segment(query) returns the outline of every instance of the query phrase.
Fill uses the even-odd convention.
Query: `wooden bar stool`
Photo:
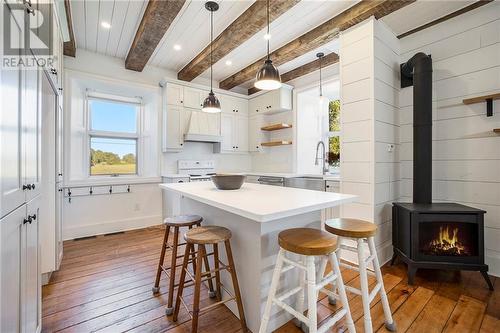
[[[363,304],[364,318],[364,328],[366,333],[373,332],[370,310],[370,304],[379,292],[385,316],[385,327],[390,331],[396,331],[396,325],[392,316],[384,286],[383,279],[375,246],[374,237],[378,227],[373,223],[361,220],[348,218],[338,218],[325,221],[325,230],[333,234],[338,236],[338,244],[337,255],[340,259],[342,250],[352,251],[358,254],[358,267],[343,263],[339,264],[353,270],[359,271],[360,277],[361,290],[346,285],[347,290],[356,294],[361,295]],[[372,291],[369,290],[367,274],[374,275],[377,282]],[[346,245],[342,243],[345,238],[356,240],[357,247]],[[363,244],[368,243],[369,255],[365,256]],[[371,261],[375,270],[370,270],[366,267]]]
[[[278,236],[280,248],[260,328],[259,333],[266,333],[273,304],[277,305],[292,315],[307,326],[309,333],[325,332],[345,316],[349,332],[354,333],[355,329],[351,315],[346,294],[335,251],[337,247],[336,237],[321,230],[308,228],[296,228],[280,232]],[[317,303],[319,290],[335,298],[339,297],[343,305],[342,309],[324,323],[321,327],[317,328]],[[300,269],[299,286],[280,295],[276,296],[280,275],[294,268]],[[284,301],[297,293],[296,310],[284,302]],[[324,287],[333,282],[337,282],[338,295]],[[300,262],[285,257],[287,252],[302,256]],[[316,278],[315,258],[320,257],[319,279]],[[307,318],[304,314],[304,292],[307,287]],[[329,260],[333,271],[324,277],[326,265]],[[285,262],[287,266],[283,267]]]
[[[177,259],[182,258],[184,255],[178,255],[178,248],[187,244],[185,243],[179,243],[179,232],[181,227],[186,227],[189,229],[200,226],[203,220],[202,216],[194,215],[178,215],[180,216],[169,217],[164,220],[165,230],[161,252],[158,265],[156,278],[154,286],[152,290],[155,294],[159,292],[159,284],[162,272],[164,272],[169,280],[169,286],[167,306],[165,310],[167,316],[173,314],[173,300],[174,288],[180,284],[175,282],[176,272],[176,268],[181,266],[181,264],[177,264]],[[171,251],[171,260],[169,268],[163,265],[167,249]],[[211,280],[209,280],[209,286],[210,288],[209,295],[212,299],[216,296]],[[173,231],[173,245],[168,245],[168,240],[171,228]],[[204,263],[207,270],[210,270],[208,260],[206,257]],[[194,260],[195,253],[191,253],[192,260],[190,260],[194,267],[196,264]]]
[[[229,229],[218,226],[202,226],[190,230],[183,236],[187,244],[186,246],[179,285],[177,295],[173,320],[177,321],[181,302],[192,318],[192,333],[197,332],[199,315],[229,301],[235,300],[237,304],[241,326],[245,333],[247,330],[246,323],[237,277],[230,244],[231,232]],[[201,309],[199,305],[200,299],[200,295],[201,283],[207,281],[211,282],[212,278],[211,274],[215,274],[217,302]],[[182,297],[184,288],[195,285],[192,311],[191,312]],[[221,282],[220,273],[223,270],[227,270],[231,275],[234,292],[234,297]],[[219,260],[219,251],[218,247],[219,243],[224,243],[228,261],[227,265]],[[214,270],[210,270],[207,264],[207,271],[202,272],[202,261],[208,261],[208,256],[213,254]],[[189,254],[196,253],[196,264],[194,267],[194,275],[188,270]],[[212,245],[214,251],[210,254],[206,253],[206,245]],[[230,296],[227,300],[222,300],[222,289]],[[189,277],[188,284],[186,284],[186,274]],[[199,246],[195,253],[195,245]]]

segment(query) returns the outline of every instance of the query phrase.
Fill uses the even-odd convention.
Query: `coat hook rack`
[[[496,93],[494,94],[480,96],[463,100],[463,103],[467,105],[477,103],[486,102],[486,113],[487,117],[489,117],[493,116],[493,101],[499,99],[500,99],[500,93]]]

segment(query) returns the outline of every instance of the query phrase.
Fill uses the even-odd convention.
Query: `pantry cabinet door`
[[[23,137],[25,151],[24,156],[25,160],[24,167],[24,181],[28,188],[26,192],[26,201],[30,200],[41,193],[41,115],[39,104],[39,70],[30,69],[25,71],[25,84],[24,103],[22,109]]]
[[[181,140],[181,113],[184,108],[168,105],[165,115],[166,115],[164,130],[165,140],[164,147],[166,150],[173,149],[182,149],[183,143]]]
[[[0,217],[4,216],[22,204],[25,200],[25,193],[23,190],[24,179],[23,175],[24,151],[21,141],[22,129],[22,112],[23,82],[24,72],[18,67],[14,69],[0,69],[0,76],[1,89],[0,125],[0,200],[2,204],[0,206]],[[14,40],[21,40],[22,36],[21,30],[18,25],[11,23],[11,37]],[[16,22],[12,18],[11,22]],[[4,7],[5,11],[9,10]]]
[[[169,83],[167,83],[166,94],[166,104],[180,106],[184,105],[183,104],[183,86]]]
[[[25,224],[25,236],[23,250],[24,262],[22,265],[22,269],[24,280],[23,286],[24,290],[22,301],[24,309],[24,317],[22,320],[23,332],[28,333],[33,332],[37,332],[41,322],[41,282],[39,232],[40,221],[44,217],[40,215],[40,196],[27,203],[27,217],[28,223]]]
[[[0,332],[21,332],[21,265],[22,239],[24,226],[23,221],[26,215],[26,204],[18,208],[0,220]]]

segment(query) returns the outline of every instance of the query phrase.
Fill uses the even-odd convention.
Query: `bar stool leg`
[[[319,260],[321,260],[320,265],[319,271],[318,278],[320,281],[323,279],[325,274],[326,268],[328,261],[328,256],[324,256]],[[316,297],[318,300],[319,296],[319,289],[316,294]],[[333,270],[333,267],[332,268]]]
[[[373,332],[371,316],[370,312],[369,291],[368,280],[367,276],[366,265],[363,250],[363,239],[357,239],[357,243],[358,263],[360,279],[361,289],[361,293],[363,306],[364,318],[364,323],[365,333],[371,333]]]
[[[299,277],[299,285],[302,289],[298,292],[296,304],[296,308],[299,313],[303,314],[305,309],[304,308],[305,293],[306,285],[306,271],[301,269],[300,268]],[[299,320],[300,319],[294,318],[294,322],[295,326],[301,328],[303,323]],[[305,266],[306,265],[305,261],[304,256],[301,256],[301,258],[300,263]]]
[[[218,295],[217,294],[214,289],[213,285],[212,276],[210,272],[210,267],[208,258],[206,254],[207,254],[206,248],[204,245],[200,245],[203,247],[204,256],[203,259],[204,263],[208,278],[207,280],[209,287],[209,292],[208,294],[210,298],[214,298]]]
[[[342,237],[338,236],[337,237],[337,244],[336,257],[338,258],[338,262],[340,263],[341,257],[341,247],[343,239]],[[328,301],[330,305],[336,305],[337,300],[336,299],[336,298],[329,295],[328,297]],[[338,293],[336,285],[337,284],[337,280],[336,279],[333,283],[333,289],[332,289],[334,293],[338,294]]]
[[[214,244],[213,243],[214,261],[215,274],[216,288],[216,300],[218,301],[222,300],[222,295],[221,284],[219,268],[219,260],[218,243]]]
[[[162,266],[164,262],[165,253],[167,248],[168,238],[169,236],[170,226],[166,226],[165,234],[164,235],[162,248],[159,261],[154,287],[152,288],[152,292],[156,294],[157,293],[159,292],[159,284],[161,276],[162,268]]]
[[[330,255],[330,264],[331,262],[333,272],[337,275],[336,284],[339,296],[342,303],[343,307],[346,311],[346,324],[350,333],[354,333],[356,332],[353,320],[351,314],[345,289],[344,284],[339,265],[339,262],[335,252]]]
[[[185,247],[185,253],[183,259],[183,263],[181,271],[179,286],[177,291],[177,295],[176,300],[174,313],[173,317],[173,321],[176,322],[178,318],[179,308],[180,310],[181,299],[185,283],[186,272],[188,264],[189,256],[190,252],[195,252],[190,250],[194,247],[194,246],[188,243]]]
[[[167,308],[165,309],[166,315],[171,315],[174,309],[173,306],[173,299],[175,280],[177,260],[178,237],[179,235],[179,227],[174,227],[174,236],[171,261],[170,270],[169,292],[168,297]]]
[[[196,266],[195,279],[193,303],[192,324],[192,328],[191,332],[196,333],[198,328],[199,308],[200,295],[201,281],[202,268],[203,262],[203,257],[205,256],[204,245],[198,245],[198,249],[196,257]]]
[[[384,286],[382,274],[380,268],[380,266],[373,237],[368,238],[368,243],[370,251],[370,255],[374,255],[374,259],[373,264],[376,277],[377,281],[380,285],[380,289],[379,291],[384,312],[385,320],[385,327],[390,331],[395,332],[397,328],[395,323],[392,317],[391,311]]]
[[[229,240],[224,241],[228,262],[229,268],[233,284],[233,287],[239,314],[241,325],[243,332],[247,332],[247,328],[246,323],[243,306],[236,272],[232,252]]]
[[[270,289],[266,303],[259,331],[259,333],[266,333],[268,324],[270,318],[270,314],[273,301],[274,296],[275,298],[277,288],[278,286],[283,263],[284,250],[280,248],[277,259],[270,287]]]
[[[308,303],[308,323],[309,333],[317,333],[317,301],[316,294],[317,296],[316,285],[316,272],[314,260],[314,256],[308,256],[306,260],[307,274]]]

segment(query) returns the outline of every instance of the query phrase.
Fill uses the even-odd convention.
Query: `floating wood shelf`
[[[292,141],[272,141],[270,142],[265,142],[261,143],[261,146],[271,147],[274,146],[291,145],[292,143]]]
[[[497,129],[493,129],[494,132],[498,134],[500,134],[500,128],[495,128]]]
[[[487,110],[487,116],[490,117],[493,115],[493,100],[500,99],[500,93],[494,93],[496,94],[485,95],[467,99],[464,99],[463,102],[465,104],[472,104],[477,103],[486,102]]]
[[[279,124],[266,125],[268,126],[261,127],[261,130],[268,131],[272,131],[284,129],[289,128],[293,127],[292,126],[291,124],[281,123],[277,123]]]

